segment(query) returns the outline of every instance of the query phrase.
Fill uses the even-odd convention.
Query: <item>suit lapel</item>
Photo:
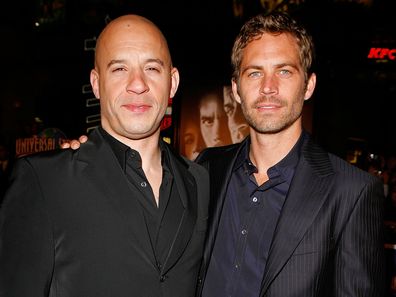
[[[207,168],[210,174],[210,192],[209,215],[209,227],[206,241],[204,249],[204,254],[202,268],[202,274],[205,275],[209,264],[215,241],[226,195],[228,184],[230,180],[234,164],[241,149],[246,145],[247,139],[241,143],[229,146],[225,148],[210,148],[210,160],[207,160],[197,159],[197,162]],[[204,155],[203,159],[207,158]]]
[[[88,182],[92,183],[94,187],[99,187],[102,192],[124,220],[128,228],[131,232],[131,236],[126,238],[134,248],[136,252],[156,269],[156,263],[153,250],[148,232],[144,222],[143,214],[137,200],[133,198],[134,192],[138,190],[128,183],[127,178],[118,164],[118,162],[111,149],[102,137],[98,131],[94,130],[89,137],[90,142],[81,147],[79,156],[80,160],[88,164],[85,170]]]
[[[323,204],[326,199],[333,180],[332,176],[333,174],[330,162],[326,153],[308,139],[303,146],[303,152],[296,170],[292,183],[290,187],[288,196],[283,207],[274,235],[269,254],[262,284],[262,295],[268,289],[269,285],[289,259],[306,232],[313,222]]]
[[[170,162],[171,169],[174,179],[175,184],[179,193],[179,196],[183,205],[184,209],[182,216],[177,229],[174,235],[168,255],[163,266],[162,273],[166,273],[180,257],[189,241],[192,235],[197,217],[197,191],[196,184],[191,173],[188,170],[184,162],[174,155],[167,145],[166,147]]]

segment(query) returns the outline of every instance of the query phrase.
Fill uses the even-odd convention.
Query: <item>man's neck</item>
[[[251,140],[249,155],[250,159],[257,168],[258,170],[258,175],[265,175],[261,177],[261,179],[265,178],[268,169],[276,164],[280,161],[287,155],[297,142],[302,132],[302,128],[298,129],[287,129],[275,134],[267,134],[254,132],[250,134]]]

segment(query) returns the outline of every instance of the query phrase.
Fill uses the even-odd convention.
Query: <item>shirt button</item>
[[[258,201],[257,197],[253,197],[252,201],[256,203]]]
[[[143,181],[143,183],[142,181],[140,185],[142,186],[140,187],[146,187],[147,185],[147,183]]]
[[[166,279],[166,275],[162,275],[161,277],[160,275],[160,282],[164,282]]]
[[[247,230],[244,229],[241,231],[242,235],[246,235],[247,234]]]

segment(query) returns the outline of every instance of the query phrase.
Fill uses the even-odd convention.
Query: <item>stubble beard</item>
[[[293,102],[291,106],[283,100],[277,99],[264,99],[259,99],[249,106],[243,101],[242,101],[241,105],[242,111],[249,126],[259,133],[264,134],[273,134],[278,133],[286,129],[296,122],[301,115],[302,111],[302,106],[298,106],[297,102]],[[272,102],[280,104],[282,109],[282,113],[276,113],[278,114],[270,113],[267,114],[258,112],[257,109],[258,104],[263,101]]]

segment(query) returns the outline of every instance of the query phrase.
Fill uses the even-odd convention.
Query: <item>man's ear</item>
[[[94,94],[97,99],[100,99],[99,84],[99,75],[96,69],[92,69],[90,73],[90,81],[92,88]]]
[[[314,91],[316,84],[316,74],[314,73],[312,73],[308,80],[308,81],[304,97],[304,100],[306,100],[310,99]]]
[[[236,79],[232,79],[231,81],[232,87],[232,92],[234,96],[234,99],[240,104],[241,104],[241,100],[239,95],[238,92],[238,86],[236,81],[234,80]]]
[[[180,79],[180,76],[177,68],[175,67],[173,67],[171,71],[171,83],[170,98],[173,98],[175,95],[178,88],[179,83]]]

